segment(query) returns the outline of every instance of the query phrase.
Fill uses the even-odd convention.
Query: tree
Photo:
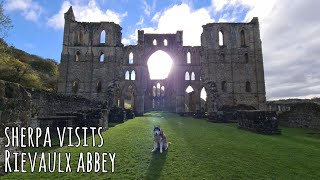
[[[0,38],[3,39],[7,37],[7,34],[9,30],[13,27],[11,21],[11,19],[9,17],[4,14],[3,5],[3,1],[0,1]]]

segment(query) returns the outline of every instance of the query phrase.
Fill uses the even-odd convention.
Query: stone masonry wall
[[[0,80],[0,167],[4,161],[4,146],[7,142],[4,131],[6,127],[42,127],[40,128],[49,127],[54,128],[62,126],[80,127],[85,126],[102,126],[105,130],[108,125],[108,112],[100,102],[92,101],[80,96],[70,96],[46,92],[29,88],[22,87],[21,85],[15,83],[7,82]],[[8,149],[12,152],[16,151],[20,152],[21,148],[16,148],[12,149]],[[1,171],[3,170],[2,166]]]
[[[291,107],[290,110],[279,114],[279,119],[281,124],[287,126],[291,127],[306,128],[316,129],[320,130],[320,105],[319,105],[315,103],[300,103]]]
[[[266,104],[263,61],[259,22],[257,18],[253,18],[251,22],[245,23],[210,23],[203,26],[203,31],[201,35],[201,46],[183,46],[183,31],[178,31],[174,34],[146,34],[143,30],[139,30],[137,44],[125,46],[121,42],[122,37],[121,26],[112,22],[77,22],[72,7],[65,14],[63,45],[59,69],[58,92],[67,95],[75,94],[80,95],[89,99],[105,101],[107,89],[110,83],[115,80],[119,81],[120,87],[120,94],[113,105],[124,107],[123,97],[129,86],[134,89],[134,110],[139,114],[152,110],[162,110],[179,113],[194,112],[201,109],[201,101],[200,94],[204,87],[208,95],[208,112],[213,112],[223,106],[235,106],[242,104],[254,107],[259,110],[265,110]],[[147,63],[150,57],[158,51],[162,51],[169,55],[173,62],[173,66],[167,78],[162,80],[151,80]],[[158,83],[165,88],[165,95],[160,97],[153,96],[153,89]],[[190,85],[194,91],[192,98],[186,94],[186,90]],[[219,31],[223,32],[223,46],[219,42]],[[214,83],[216,88],[215,92],[206,86]],[[190,108],[184,108],[190,104],[194,105]],[[134,71],[135,78],[131,77]],[[125,78],[127,73],[129,77]],[[193,103],[189,103],[192,99]]]

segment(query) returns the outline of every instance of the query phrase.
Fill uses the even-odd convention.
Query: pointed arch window
[[[224,46],[224,34],[222,30],[220,30],[219,33],[219,46]]]
[[[156,46],[157,44],[157,40],[155,38],[153,41],[153,45]]]
[[[136,74],[134,70],[131,72],[131,80],[135,80],[136,78]]]
[[[248,63],[249,62],[249,58],[248,53],[245,53],[244,56],[245,59],[245,63]]]
[[[100,44],[102,44],[106,43],[106,33],[104,29],[100,34]]]
[[[164,39],[164,46],[167,46],[168,44],[168,43],[167,39]]]
[[[195,73],[193,71],[191,74],[191,80],[195,80]]]
[[[102,85],[100,81],[99,80],[96,84],[96,89],[97,93],[101,93],[102,89]]]
[[[100,54],[100,59],[99,57],[100,62],[104,62],[104,53],[102,51]]]
[[[191,64],[191,53],[189,51],[187,54],[187,64]]]
[[[163,98],[165,91],[165,87],[163,86],[161,86],[161,95]]]
[[[244,30],[241,30],[240,34],[241,42],[241,46],[246,46],[245,35],[245,34]]]
[[[130,76],[129,71],[126,71],[125,76],[125,80],[130,80]]]
[[[80,61],[80,51],[76,51],[75,57],[75,61]]]
[[[225,54],[223,53],[221,53],[220,56],[221,61],[225,61]]]
[[[190,93],[194,91],[194,89],[189,85],[186,89],[185,91],[188,93]]]
[[[153,86],[153,90],[152,88],[153,92],[152,90],[153,93],[153,97],[157,96],[156,95],[156,90],[157,92],[156,86]]]
[[[246,84],[246,92],[251,92],[251,85],[249,81],[247,81]]]
[[[77,81],[73,81],[72,86],[72,92],[73,94],[77,94],[79,90],[79,82]]]
[[[190,80],[190,76],[189,72],[186,72],[185,75],[185,80]]]
[[[221,88],[223,92],[227,92],[227,88],[226,81],[222,81],[221,84]]]
[[[83,42],[83,33],[81,31],[77,33],[77,42],[78,44],[82,44]]]
[[[128,63],[131,64],[133,64],[133,53],[131,52],[130,51]]]
[[[160,87],[161,87],[160,83],[157,83],[157,87],[156,85],[157,89],[157,96],[160,97]]]

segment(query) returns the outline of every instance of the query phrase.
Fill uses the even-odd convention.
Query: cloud
[[[149,5],[146,0],[142,0],[142,9],[144,10],[144,14],[148,16],[150,16],[153,12],[155,10],[156,4],[156,0],[153,0],[153,1],[152,5]]]
[[[312,0],[298,1],[283,0],[281,1],[270,0],[266,1],[252,1],[249,10],[244,19],[246,21],[250,20],[253,16],[258,16],[260,21],[260,26],[263,49],[266,85],[267,97],[271,99],[312,97],[319,96],[320,92],[320,35],[320,21],[318,17],[320,17],[320,12],[317,7],[320,7],[320,1],[310,1]]]
[[[64,25],[64,13],[72,6],[77,21],[90,22],[97,22],[104,21],[113,22],[119,24],[120,24],[123,18],[127,16],[127,13],[125,13],[121,14],[108,9],[108,10],[104,11],[98,6],[95,0],[91,0],[86,4],[74,0],[72,1],[64,1],[61,7],[59,12],[51,17],[48,21],[47,24],[55,29],[63,29]]]
[[[152,21],[156,23],[156,27],[150,27],[140,28],[147,33],[175,33],[179,30],[183,30],[183,35],[184,45],[190,45],[195,46],[200,45],[200,38],[202,31],[202,25],[215,21],[210,17],[210,13],[207,9],[203,8],[197,10],[193,10],[188,4],[182,3],[182,4],[173,6],[167,9],[162,12],[158,12],[153,16]],[[135,33],[130,36],[131,41],[137,41],[137,29]]]
[[[35,22],[38,21],[39,18],[43,12],[43,7],[38,4],[37,2],[33,2],[32,0],[8,0],[4,6],[4,9],[10,12],[16,11],[20,11],[22,15],[27,20]]]

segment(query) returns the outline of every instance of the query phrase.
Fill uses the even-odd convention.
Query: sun
[[[167,78],[170,71],[172,67],[173,62],[170,56],[165,52],[161,50],[158,50],[149,57],[148,62],[147,62],[151,80],[159,80]]]

